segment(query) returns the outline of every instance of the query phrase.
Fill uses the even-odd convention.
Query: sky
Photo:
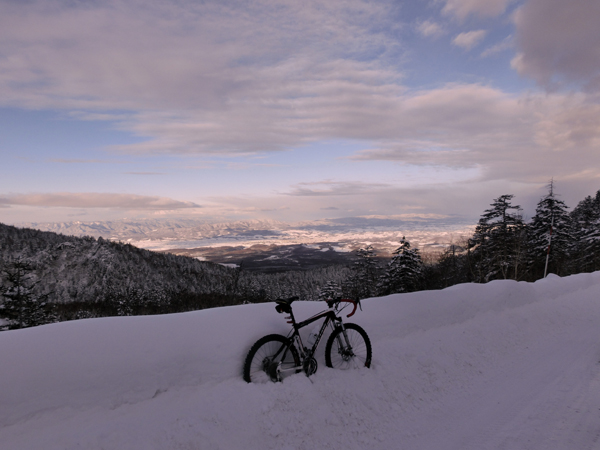
[[[210,221],[261,219],[292,221],[355,216],[458,217],[477,219],[496,196],[511,194],[529,218],[552,178],[555,191],[570,208],[600,188],[600,2],[593,0],[471,0],[389,1],[335,0],[321,1],[265,0],[251,1],[139,0],[0,0],[0,221],[5,223],[112,220],[126,218],[194,218]]]

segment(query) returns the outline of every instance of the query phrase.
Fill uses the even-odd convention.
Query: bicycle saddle
[[[296,296],[285,299],[279,299],[275,300],[276,304],[276,311],[279,313],[290,313],[291,311],[291,303],[296,300],[298,300],[299,297]]]

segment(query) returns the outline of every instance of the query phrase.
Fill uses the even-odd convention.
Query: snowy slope
[[[510,449],[600,449],[600,272],[561,278],[553,276],[535,283],[497,281],[484,285],[458,285],[442,291],[422,292],[364,300],[364,310],[352,318],[369,332],[374,348],[373,368],[344,372],[326,368],[321,354],[318,372],[309,379],[300,373],[279,384],[246,384],[241,378],[241,364],[250,345],[265,333],[285,332],[287,325],[271,304],[247,305],[165,316],[93,319],[0,333],[0,448],[9,450],[50,449],[361,449],[459,450]],[[306,302],[295,308],[299,318],[323,308],[321,303]]]

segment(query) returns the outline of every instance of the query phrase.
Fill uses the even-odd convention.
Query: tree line
[[[466,282],[484,283],[499,279],[508,279],[533,282],[551,273],[561,276],[600,270],[600,190],[593,196],[587,196],[570,213],[565,203],[559,199],[551,182],[548,187],[548,193],[538,202],[535,214],[530,221],[524,221],[521,207],[513,203],[514,195],[506,194],[494,199],[490,206],[481,216],[472,236],[460,243],[453,243],[434,261],[425,264],[417,250],[410,249],[409,244],[403,240],[391,261],[384,265],[378,262],[371,248],[358,250],[362,259],[355,264],[354,276],[345,287],[340,286],[343,293],[363,298],[371,296],[428,289],[439,289]]]
[[[385,266],[378,265],[367,250],[363,250],[363,261],[358,263],[361,283],[368,286],[361,295],[383,295],[395,292],[409,292],[424,289],[439,289],[461,283],[486,283],[493,280],[506,279],[521,281],[536,281],[551,273],[561,276],[600,270],[600,190],[593,196],[587,196],[570,213],[565,203],[559,199],[551,182],[548,187],[548,192],[537,204],[535,214],[529,221],[524,221],[521,207],[513,203],[514,195],[506,194],[494,199],[490,206],[481,216],[472,236],[462,242],[450,245],[434,262],[424,263],[416,251],[411,254],[404,243],[396,252],[395,258]],[[402,271],[393,266],[400,265]],[[399,264],[398,259],[402,259],[403,263]]]
[[[448,266],[450,262],[458,268],[454,271],[446,271],[449,285],[467,281],[482,283],[497,279],[511,279],[519,281],[533,281],[543,278],[548,273],[565,276],[577,273],[600,270],[600,190],[594,197],[588,196],[569,212],[565,203],[559,199],[551,182],[548,188],[548,192],[537,204],[535,215],[527,223],[523,219],[520,206],[513,204],[514,195],[503,195],[495,199],[481,217],[473,235],[467,242],[467,251],[457,256],[444,255],[441,262]]]

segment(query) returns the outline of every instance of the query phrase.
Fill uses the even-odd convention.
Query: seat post
[[[291,322],[288,322],[292,324],[295,330],[297,330],[297,326],[293,312],[291,305],[290,306],[290,310],[289,314],[291,319]]]

